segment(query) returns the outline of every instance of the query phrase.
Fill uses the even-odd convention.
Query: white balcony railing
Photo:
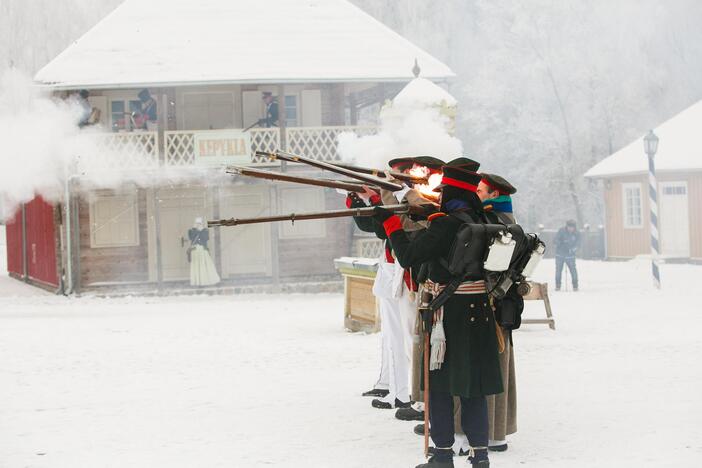
[[[159,166],[158,132],[144,132],[140,132],[95,134],[91,136],[95,144],[102,152],[91,160],[80,160],[79,165],[81,171],[88,171],[92,169],[149,168]]]
[[[154,167],[161,165],[172,167],[187,167],[195,164],[194,142],[196,130],[181,130],[177,131],[164,131],[163,154],[159,155],[158,132],[111,133],[98,136],[99,144],[111,158],[115,160],[115,167],[129,168],[149,166]],[[377,131],[376,127],[344,126],[331,126],[327,127],[296,127],[286,128],[287,151],[326,162],[340,161],[337,151],[337,136],[344,132],[352,132],[360,136],[373,134]],[[280,149],[280,130],[276,128],[250,129],[252,155],[257,151],[274,151]],[[266,161],[253,155],[252,164],[260,164]]]

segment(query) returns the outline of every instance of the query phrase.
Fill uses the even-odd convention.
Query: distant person
[[[266,106],[266,117],[258,121],[258,125],[265,127],[273,127],[278,125],[279,115],[279,106],[277,100],[273,96],[271,92],[263,92],[262,99]]]
[[[216,284],[220,282],[220,277],[213,262],[208,249],[209,233],[208,229],[204,225],[203,218],[197,217],[194,222],[194,226],[188,230],[188,236],[190,243],[187,253],[190,264],[190,282],[191,286],[207,286]]]
[[[141,109],[140,116],[134,120],[136,120],[136,127],[151,130],[156,126],[158,118],[157,111],[157,103],[150,93],[147,89],[143,89],[138,93],[138,97],[141,102]]]
[[[556,250],[555,263],[556,261],[556,289],[558,292],[561,288],[561,279],[564,262],[568,267],[572,278],[573,291],[578,291],[578,276],[576,266],[576,252],[580,245],[580,235],[577,229],[576,221],[571,219],[567,221],[565,226],[560,228],[555,238]]]
[[[82,128],[86,126],[93,125],[99,122],[100,112],[98,108],[92,108],[88,100],[90,94],[88,90],[84,89],[75,94],[77,102],[81,108],[80,118],[79,116],[78,126]]]

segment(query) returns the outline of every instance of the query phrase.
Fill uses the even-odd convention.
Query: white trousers
[[[375,388],[386,388],[381,386],[383,378],[386,378],[389,393],[384,400],[393,404],[396,398],[403,402],[408,402],[410,398],[411,378],[411,366],[413,335],[417,312],[416,302],[411,299],[409,290],[403,284],[402,295],[398,298],[378,298],[381,319],[382,349],[381,376]]]

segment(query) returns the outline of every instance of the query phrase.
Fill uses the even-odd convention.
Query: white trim
[[[625,229],[643,229],[644,225],[643,218],[643,195],[642,184],[637,182],[621,183],[622,193],[622,224]],[[640,224],[632,224],[629,222],[627,200],[627,189],[637,189],[639,193],[639,216]]]

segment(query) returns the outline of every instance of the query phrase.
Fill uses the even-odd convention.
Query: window
[[[687,187],[684,185],[667,185],[661,188],[664,195],[686,195],[687,193]]]
[[[286,126],[294,127],[298,126],[298,99],[297,95],[285,95],[285,108]]]
[[[623,220],[625,228],[643,228],[643,214],[641,198],[641,184],[637,183],[622,183],[623,197]]]
[[[113,131],[125,130],[132,130],[133,126],[131,120],[131,114],[135,112],[140,112],[142,107],[140,102],[137,98],[136,100],[114,100],[110,102],[111,127]]]
[[[105,192],[93,193],[90,198],[89,214],[90,222],[90,240],[91,248],[135,246],[139,245],[139,231],[137,193],[134,191],[130,193],[116,193],[112,194]]]

